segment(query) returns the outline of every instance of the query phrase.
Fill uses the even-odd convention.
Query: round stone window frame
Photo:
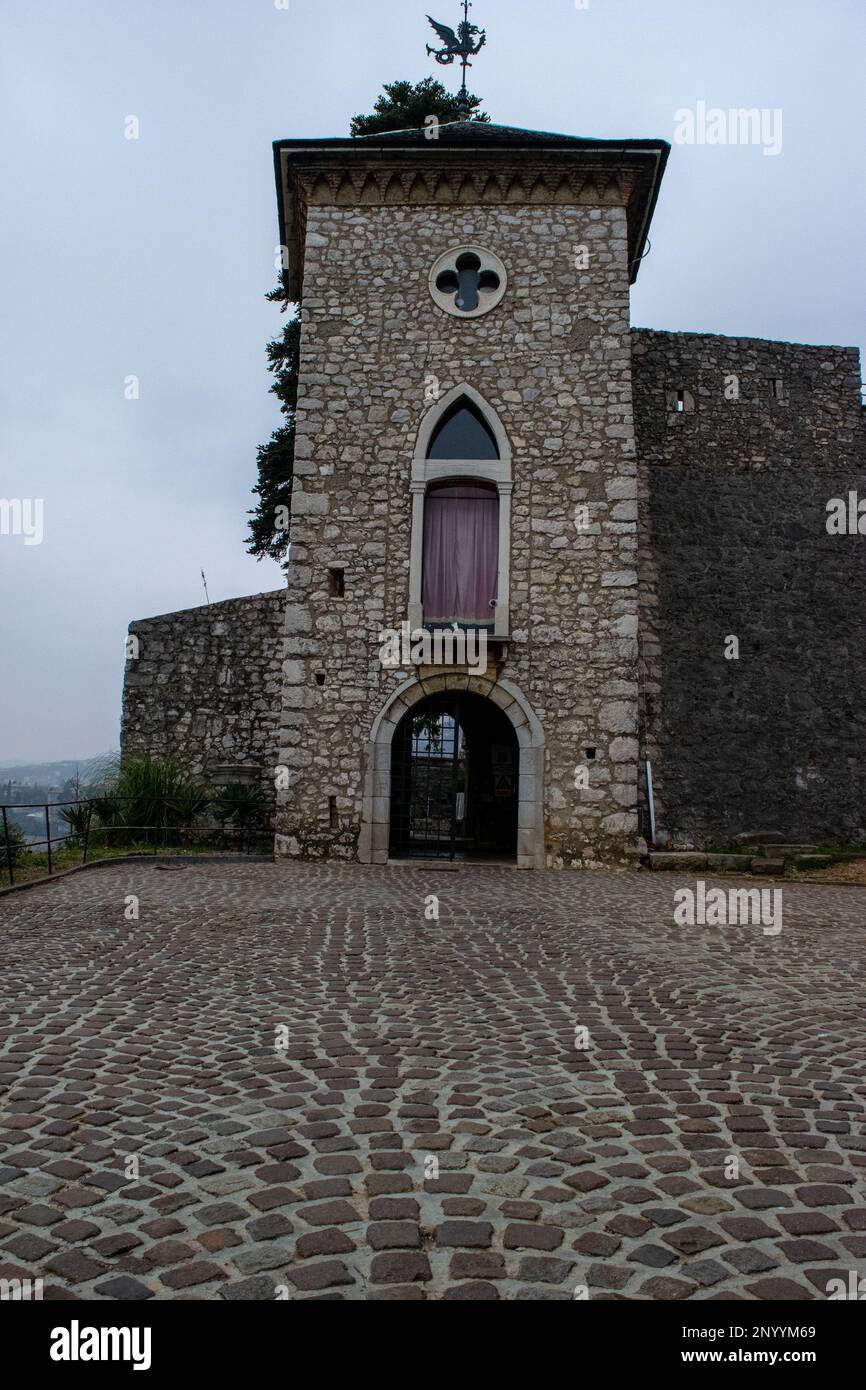
[[[431,296],[438,307],[451,316],[460,319],[475,319],[492,311],[502,300],[507,289],[508,277],[505,266],[498,256],[486,248],[473,243],[463,243],[454,246],[439,256],[432,266],[428,278],[428,285]],[[453,291],[443,292],[436,288],[437,277],[445,270],[455,270],[458,257],[468,253],[476,255],[480,262],[479,273],[490,269],[499,276],[499,285],[495,291],[484,293],[484,300],[474,310],[464,311],[455,306]]]

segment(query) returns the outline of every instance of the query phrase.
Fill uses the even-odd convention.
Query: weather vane
[[[470,0],[463,0],[464,18],[459,25],[456,33],[451,27],[439,23],[427,15],[428,20],[443,42],[443,48],[437,49],[427,46],[427,53],[435,56],[437,62],[443,65],[450,65],[456,57],[460,58],[462,65],[462,84],[458,97],[462,116],[469,116],[469,97],[466,84],[466,68],[471,65],[469,58],[479,52],[486,42],[486,32],[468,21],[468,11],[471,6]],[[474,35],[479,35],[477,42],[473,43]]]

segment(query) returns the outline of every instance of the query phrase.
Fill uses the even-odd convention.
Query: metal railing
[[[142,799],[106,793],[100,796],[53,802],[7,803],[0,806],[0,828],[3,834],[0,849],[0,886],[7,873],[9,886],[15,886],[15,863],[43,847],[47,852],[47,872],[51,875],[57,847],[71,840],[82,847],[81,863],[87,862],[93,836],[132,836],[136,854],[141,852],[141,843],[134,840],[135,835],[145,835],[148,850],[155,854],[176,848],[183,837],[196,836],[221,840],[220,848],[226,849],[226,837],[239,837],[239,853],[254,853],[256,845],[272,835],[274,831],[261,814],[248,821],[244,817],[232,824],[228,816],[197,824],[179,819],[176,823],[132,824],[122,820],[112,821],[100,815],[98,807],[118,807]],[[37,839],[24,838],[20,825],[9,819],[8,811],[43,811],[45,836]],[[82,827],[69,829],[67,833],[52,833],[51,814],[73,806],[87,808]],[[162,807],[177,814],[171,798],[166,796]],[[23,838],[12,838],[11,827],[16,827]]]

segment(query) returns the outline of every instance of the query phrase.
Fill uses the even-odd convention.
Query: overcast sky
[[[276,137],[345,135],[351,115],[370,109],[384,81],[434,74],[456,90],[460,72],[427,58],[427,10],[454,27],[462,14],[454,0],[284,0],[4,0],[2,8],[0,130],[4,176],[0,498],[44,498],[44,540],[28,547],[22,536],[0,535],[0,762],[86,757],[117,745],[125,635],[128,621],[203,603],[202,566],[212,601],[281,587],[280,569],[245,554],[245,515],[255,477],[255,451],[279,421],[265,366],[264,343],[280,330],[279,311],[262,298],[275,281],[276,212],[271,143]],[[588,0],[476,0],[471,16],[489,35],[470,77],[495,122],[586,136],[672,138],[678,109],[756,107],[782,111],[782,150],[768,157],[759,146],[674,145],[633,302],[633,323],[644,326],[848,345],[864,343],[863,53],[866,47],[865,0]],[[125,379],[139,377],[139,400],[125,400]],[[130,114],[141,123],[138,141],[123,137]]]

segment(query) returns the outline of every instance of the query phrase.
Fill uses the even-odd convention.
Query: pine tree
[[[442,83],[430,76],[414,85],[407,81],[398,81],[384,85],[384,93],[376,100],[372,114],[354,116],[349,130],[352,136],[364,136],[396,130],[424,129],[426,117],[435,116],[441,122],[451,122],[460,119],[460,103],[457,95],[446,90]],[[481,99],[470,94],[468,100],[469,120],[485,123],[489,122],[489,115],[477,110]]]
[[[248,552],[258,558],[269,557],[282,562],[288,546],[288,530],[279,523],[290,514],[293,472],[300,333],[299,306],[291,306],[282,283],[265,297],[270,301],[282,303],[283,313],[292,310],[284,325],[281,335],[267,344],[268,369],[274,377],[270,390],[277,396],[284,419],[266,444],[259,446],[257,452],[258,481],[252,492],[259,500],[249,512]],[[457,96],[447,91],[441,82],[429,77],[415,84],[403,80],[386,84],[370,115],[357,115],[351,120],[350,134],[355,137],[397,130],[425,128],[425,118],[434,115],[441,123],[460,119],[460,106]],[[481,99],[470,94],[468,100],[469,120],[488,123],[489,115],[478,111]]]
[[[279,523],[290,514],[293,473],[295,426],[295,410],[297,397],[300,327],[296,306],[291,307],[281,284],[266,296],[268,300],[282,303],[283,311],[294,310],[285,323],[281,335],[267,344],[268,369],[275,376],[270,389],[278,398],[284,421],[274,432],[267,443],[257,448],[258,480],[253,492],[259,499],[255,508],[250,511],[248,552],[259,558],[269,557],[279,561],[284,558],[288,543],[288,529]]]

